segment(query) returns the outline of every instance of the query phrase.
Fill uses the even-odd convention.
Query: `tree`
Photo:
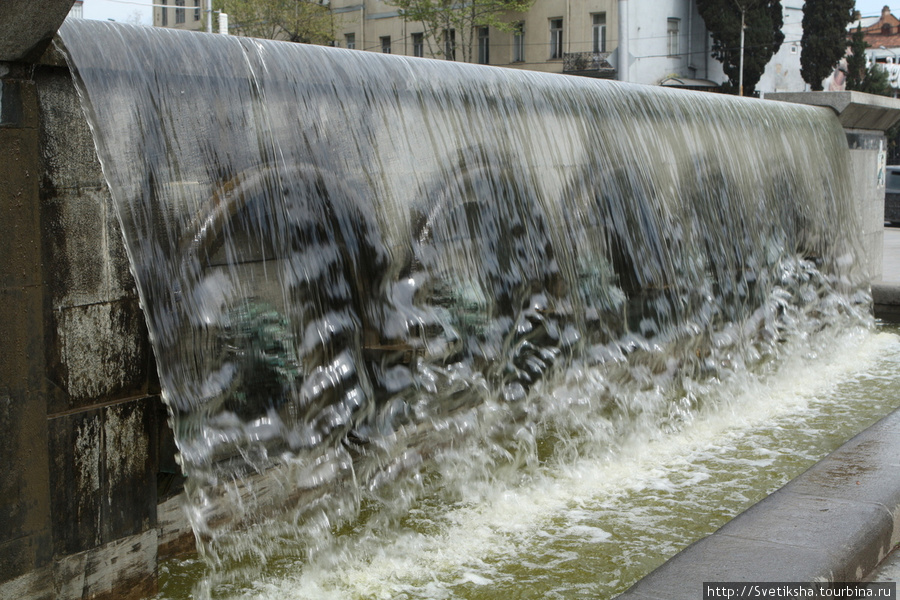
[[[534,0],[473,0],[466,2],[455,0],[386,0],[387,3],[397,7],[401,17],[408,22],[421,22],[424,28],[423,37],[430,55],[442,57],[449,60],[456,60],[457,49],[461,52],[463,62],[472,62],[474,41],[477,35],[477,29],[483,27],[492,27],[502,31],[513,31],[517,25],[502,18],[508,14],[525,12],[530,8]]]
[[[836,65],[844,55],[846,50],[846,27],[853,20],[855,0],[805,0],[802,22],[803,32],[801,40],[802,50],[800,59],[802,78],[811,86],[812,90],[819,91],[823,89],[823,81],[833,72]]]
[[[229,28],[233,33],[250,37],[285,40],[294,42],[326,45],[334,41],[334,22],[333,15],[329,7],[314,0],[215,0],[214,8],[229,14]]]
[[[712,36],[712,57],[721,62],[725,73],[729,78],[730,87],[737,89],[740,78],[741,46],[741,22],[743,13],[745,26],[743,83],[748,95],[752,93],[770,59],[778,50],[784,39],[782,6],[780,0],[697,0],[698,10]]]
[[[862,84],[867,75],[865,50],[869,45],[864,38],[864,33],[859,25],[856,30],[852,33],[850,46],[850,53],[847,57],[847,66],[848,70],[847,75],[846,89],[859,91]]]
[[[890,85],[888,72],[874,61],[867,66],[865,51],[869,45],[865,40],[860,26],[851,35],[850,49],[851,53],[847,58],[847,64],[848,68],[846,89],[850,91],[859,91],[878,95],[891,96],[893,91]]]

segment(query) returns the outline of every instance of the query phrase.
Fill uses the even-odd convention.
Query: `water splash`
[[[872,323],[847,174],[848,150],[838,121],[823,109],[591,80],[293,44],[86,21],[68,23],[60,30],[123,230],[188,484],[191,519],[202,550],[217,568],[253,565],[294,552],[317,557],[356,522],[374,514],[388,527],[436,487],[457,495],[499,479],[521,477],[543,463],[617,447],[634,432],[679,430],[717,397],[709,388],[738,374],[763,373],[816,330]]]

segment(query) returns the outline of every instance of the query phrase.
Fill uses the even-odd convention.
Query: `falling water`
[[[220,572],[238,572],[289,555],[328,562],[343,554],[348,537],[361,522],[376,534],[441,503],[587,456],[606,457],[649,435],[681,431],[750,381],[764,380],[818,337],[872,324],[847,176],[848,150],[839,122],[824,109],[519,71],[233,37],[78,20],[60,30],[123,230],[185,474],[191,521],[207,563]]]

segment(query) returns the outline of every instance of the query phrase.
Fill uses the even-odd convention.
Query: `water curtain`
[[[709,400],[692,387],[775,362],[785,341],[825,327],[867,321],[868,299],[847,175],[848,147],[836,118],[824,109],[546,74],[321,47],[70,19],[60,31],[123,231],[180,453],[195,532],[213,562],[266,551],[275,541],[298,537],[310,552],[374,504],[405,506],[441,477],[440,461],[468,446],[473,477],[531,468],[554,454],[554,439],[569,451],[587,436],[611,445],[636,427],[679,428]],[[553,391],[586,380],[578,401]],[[262,529],[250,552],[244,541]]]

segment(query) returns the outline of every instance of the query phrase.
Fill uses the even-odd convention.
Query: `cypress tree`
[[[803,29],[801,59],[801,75],[813,90],[823,90],[823,80],[830,75],[846,51],[847,43],[846,26],[853,20],[855,1],[851,0],[805,0],[802,23]]]
[[[743,8],[745,27],[744,54],[744,84],[745,94],[751,95],[770,59],[778,50],[784,39],[782,6],[780,0],[697,0],[698,10],[712,36],[712,57],[721,62],[732,88],[737,89],[740,78],[739,68],[741,51],[740,38],[741,14]]]

